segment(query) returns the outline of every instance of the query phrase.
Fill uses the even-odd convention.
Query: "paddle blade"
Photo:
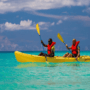
[[[39,35],[40,35],[40,33],[39,24],[36,24],[36,28]]]
[[[65,43],[61,35],[60,34],[59,32],[57,35],[57,36],[60,41],[64,43]]]

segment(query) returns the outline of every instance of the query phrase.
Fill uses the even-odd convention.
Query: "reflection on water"
[[[43,63],[38,63],[33,62],[29,63],[22,63],[16,66],[18,67],[15,68],[20,68],[33,67],[53,67],[58,66],[58,63],[51,63],[47,62]]]
[[[65,63],[51,63],[47,62],[43,63],[37,62],[31,62],[29,63],[21,63],[16,66],[16,68],[21,68],[34,67],[50,67],[63,66],[78,66],[79,68],[80,65],[84,65],[88,63],[81,63],[75,62],[71,62],[67,63],[69,62]]]

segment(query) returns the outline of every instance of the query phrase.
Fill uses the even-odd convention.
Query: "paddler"
[[[44,44],[42,40],[41,41],[42,45],[45,47],[47,47],[47,53],[49,54],[42,53],[42,51],[39,55],[39,56],[43,56],[54,57],[55,47],[54,46],[56,43],[57,42],[53,42],[51,38],[48,40],[48,45]]]
[[[77,45],[81,42],[80,41],[76,41],[76,39],[73,39],[72,42],[72,46],[70,47],[69,48],[67,44],[66,43],[66,48],[69,49],[71,49],[72,53],[73,54],[67,53],[62,57],[76,57],[76,60],[79,56],[80,58],[80,47]]]

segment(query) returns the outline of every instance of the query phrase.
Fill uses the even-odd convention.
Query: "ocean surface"
[[[90,63],[77,63],[79,62],[73,63],[23,63],[17,62],[16,58],[15,57],[14,52],[0,52],[0,90],[90,90]],[[58,51],[54,54],[57,56],[62,56],[67,52],[65,51]],[[84,55],[89,55],[90,57],[90,51],[81,51],[81,56]],[[23,52],[26,53],[34,55],[37,55],[41,52],[36,52],[32,51],[34,52]]]

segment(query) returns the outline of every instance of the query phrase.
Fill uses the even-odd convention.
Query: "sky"
[[[78,41],[80,41],[80,44],[79,44],[81,51],[88,50],[90,51],[90,10],[90,0],[0,0],[0,51],[17,51],[15,50],[22,51],[42,51],[43,49],[40,40],[39,36],[36,30],[36,24],[38,23],[40,27],[41,37],[44,43],[47,44],[48,44],[48,39],[51,38],[52,38],[55,43],[56,41],[56,43],[55,47],[56,51],[60,51],[67,50],[65,46],[57,37],[57,33],[60,33],[64,40],[67,45],[70,46],[72,45],[72,39],[74,38]],[[44,48],[45,50],[48,48]]]

